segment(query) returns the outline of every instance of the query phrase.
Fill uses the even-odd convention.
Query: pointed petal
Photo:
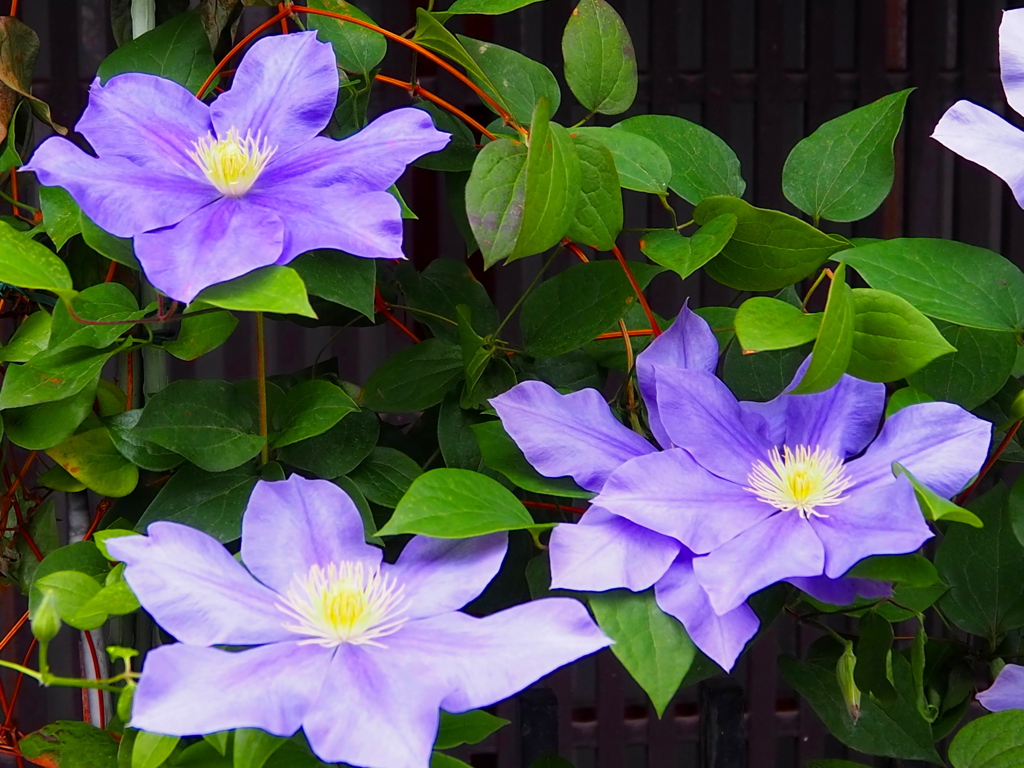
[[[382,557],[382,550],[366,543],[363,524],[359,511],[346,492],[328,480],[309,480],[293,474],[288,480],[276,482],[259,481],[252,493],[242,520],[242,560],[253,575],[276,592],[285,594],[296,577],[305,577],[314,565],[323,567],[348,561],[361,562],[371,567],[378,566]]]
[[[51,137],[42,143],[23,169],[34,172],[42,186],[60,186],[68,191],[83,211],[101,228],[119,237],[130,237],[145,231],[173,225],[221,196],[210,184],[179,173],[173,174],[139,166],[123,158],[116,157],[97,159],[81,151],[70,141],[61,137]]]
[[[1004,11],[999,31],[999,56],[1002,85],[1009,105],[1019,114],[1024,114],[1024,12],[1017,10]]]
[[[1019,205],[1024,206],[1024,133],[994,113],[967,101],[957,101],[943,116],[935,127],[932,137],[957,154],[985,168],[1006,182],[1011,189]]]
[[[211,117],[218,137],[223,138],[231,128],[236,128],[241,135],[258,135],[280,151],[309,141],[327,126],[336,104],[339,85],[336,57],[330,44],[317,41],[315,31],[263,37],[248,50],[234,75],[231,89],[217,98],[211,108]]]
[[[977,699],[985,709],[995,712],[1011,709],[1024,709],[1024,666],[1007,664],[1000,672],[992,686],[986,690],[977,694]]]
[[[178,83],[161,77],[137,73],[126,73],[112,78],[103,86],[97,77],[90,88],[88,105],[75,130],[84,135],[100,158],[122,157],[139,166],[163,172],[185,175],[205,183],[205,176],[188,152],[194,150],[196,140],[213,132],[209,108]]]
[[[468,539],[439,539],[423,536],[414,536],[403,550],[397,562],[384,568],[403,587],[407,606],[402,615],[410,619],[427,617],[458,610],[480,595],[496,575],[504,559],[508,544],[507,533],[502,532]]]
[[[601,394],[591,388],[565,395],[559,393],[546,383],[535,381],[525,381],[490,401],[501,419],[504,427],[536,470],[546,477],[571,476],[582,488],[598,492],[610,473],[629,459],[656,451],[651,444],[616,420]]]
[[[828,508],[828,517],[814,517],[811,522],[825,549],[826,575],[831,578],[838,578],[861,560],[872,555],[903,554],[915,551],[933,535],[922,514],[910,481],[903,475],[887,484],[879,484],[866,490],[854,489],[843,504]]]
[[[283,627],[287,615],[277,608],[278,597],[274,592],[260,584],[214,539],[201,531],[176,523],[161,521],[150,525],[146,536],[128,536],[110,540],[109,550],[112,556],[126,563],[125,578],[142,605],[165,630],[182,642],[191,645],[251,645],[290,639],[294,635]]]
[[[289,736],[297,731],[304,717],[317,698],[320,684],[328,670],[333,650],[316,645],[290,642],[269,645],[238,652],[176,644],[160,646],[146,655],[141,678],[133,699],[131,727],[153,732],[179,736],[199,735],[237,728],[258,728],[279,736]]]
[[[876,599],[891,596],[892,590],[890,583],[858,578],[843,578],[833,579],[826,576],[805,578],[790,578],[785,580],[818,601],[838,606],[852,605],[858,597]]]
[[[182,303],[190,303],[205,287],[239,277],[260,267],[273,264],[281,254],[283,239],[283,224],[278,216],[247,204],[240,198],[224,197],[192,214],[174,226],[138,234],[135,238],[136,254],[149,281],[167,296]]]
[[[552,581],[552,588],[599,592],[619,588],[639,591],[649,588],[662,576],[681,548],[677,541],[618,517],[599,507],[592,506],[577,524],[560,523],[552,532],[549,544]]]
[[[679,557],[655,586],[655,597],[660,608],[680,621],[697,647],[726,671],[730,671],[749,640],[755,635],[759,627],[759,621],[756,615],[745,603],[720,616],[712,608],[707,594],[695,576],[692,556],[688,553]]]
[[[809,522],[801,518],[796,511],[776,514],[705,556],[695,559],[694,566],[698,579],[707,592],[715,612],[722,615],[740,606],[751,595],[779,581],[794,577],[818,576],[824,572],[824,549]]]
[[[886,421],[879,436],[868,448],[864,455],[846,465],[847,476],[859,487],[889,484],[892,479],[892,463],[897,462],[904,466],[920,481],[942,496],[949,498],[956,494],[981,468],[987,457],[993,425],[950,403],[932,402],[912,405],[899,411]]]
[[[687,300],[674,323],[660,336],[651,343],[636,359],[636,369],[639,386],[648,411],[648,421],[653,435],[663,448],[669,448],[671,444],[666,431],[660,420],[657,401],[656,368],[676,368],[701,370],[713,374],[717,366],[719,351],[718,343],[708,323],[689,309]]]
[[[777,510],[757,499],[753,492],[738,484],[712,474],[697,463],[687,452],[677,448],[632,459],[612,473],[593,503],[646,528],[676,539],[697,554],[705,554],[773,514]]]

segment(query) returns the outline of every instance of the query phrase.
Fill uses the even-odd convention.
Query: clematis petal
[[[719,347],[714,334],[707,322],[689,309],[687,300],[674,323],[660,336],[653,341],[636,359],[636,368],[639,387],[648,411],[648,422],[654,437],[663,448],[671,448],[671,442],[659,416],[656,383],[656,370],[660,367],[702,370],[713,374],[718,363]]]
[[[75,129],[84,135],[100,158],[122,157],[139,166],[172,174],[182,174],[207,184],[205,177],[196,162],[189,154],[197,140],[208,135],[212,130],[209,108],[185,88],[171,80],[147,74],[127,73],[111,78],[104,86],[95,78],[90,88],[88,105]]]
[[[904,476],[892,479],[888,484],[873,485],[868,489],[851,491],[846,501],[828,509],[828,517],[814,517],[811,522],[825,549],[825,574],[831,578],[838,578],[865,557],[876,555],[903,554],[915,551],[933,535],[921,512],[911,482]]]
[[[23,170],[34,172],[42,186],[59,186],[67,190],[85,213],[101,228],[119,237],[130,237],[145,231],[173,225],[217,199],[221,195],[210,184],[179,173],[173,174],[150,168],[143,168],[121,157],[98,159],[82,151],[69,140],[59,137],[50,137],[39,146]]]
[[[677,448],[635,458],[622,465],[611,474],[593,503],[646,528],[676,539],[698,555],[707,553],[773,514],[777,510],[757,499],[754,493],[743,486],[715,475],[702,467],[685,451]]]
[[[407,606],[402,615],[410,619],[427,617],[458,610],[481,594],[497,573],[504,559],[508,544],[508,533],[501,532],[467,539],[440,539],[417,535],[405,546],[396,564],[384,567],[403,588]]]
[[[977,699],[988,711],[995,712],[1013,709],[1024,709],[1024,666],[1007,664],[999,673],[993,685],[986,690],[977,694]]]
[[[892,589],[889,583],[853,577],[833,579],[826,576],[805,578],[790,578],[785,580],[818,601],[838,606],[852,605],[858,597],[876,599],[891,596]]]
[[[142,605],[165,630],[182,642],[191,645],[248,645],[288,640],[294,635],[283,627],[285,616],[277,606],[277,594],[256,581],[227,551],[218,541],[197,529],[166,521],[150,524],[147,536],[128,536],[110,540],[108,549],[112,556],[126,563],[125,578]]]
[[[656,451],[651,444],[616,420],[602,395],[593,388],[563,395],[547,384],[539,381],[525,381],[489,401],[498,414],[505,429],[538,472],[547,477],[571,476],[582,487],[591,491],[599,491],[610,473],[629,459]]]
[[[824,572],[825,559],[823,545],[809,522],[801,518],[796,511],[775,514],[703,557],[694,559],[694,568],[699,581],[707,592],[715,613],[722,615],[742,605],[750,595],[781,580],[797,577],[819,576]]]
[[[333,113],[337,100],[339,81],[336,58],[330,44],[317,41],[315,32],[310,31],[261,38],[247,51],[234,75],[231,89],[217,98],[211,107],[211,118],[218,137],[223,139],[233,127],[243,136],[248,132],[265,140],[280,150],[309,141],[326,127]]]
[[[712,374],[696,370],[660,369],[657,378],[657,397],[661,420],[673,445],[686,450],[702,467],[723,478],[745,485],[753,463],[765,459],[771,447],[767,439],[768,424],[756,414],[744,413],[733,395],[724,384]]]
[[[324,187],[340,183],[360,192],[385,191],[395,183],[409,164],[425,154],[443,149],[450,140],[450,135],[436,130],[428,113],[421,109],[403,108],[386,113],[354,135],[340,141],[322,137],[317,137],[287,153],[275,155],[253,189],[259,191],[282,185],[287,186]]]
[[[904,466],[920,481],[942,496],[949,498],[956,494],[980,469],[986,459],[991,438],[992,425],[951,403],[933,402],[912,405],[900,410],[886,421],[878,437],[861,457],[845,465],[847,474],[857,487],[886,485],[892,481],[892,464],[897,462]]]
[[[642,527],[599,507],[592,506],[577,524],[560,524],[552,531],[549,546],[552,581],[552,588],[600,592],[620,588],[639,591],[649,588],[662,576],[681,548],[678,541]]]
[[[317,645],[288,642],[263,646],[239,652],[229,652],[213,648],[200,648],[178,644],[160,646],[146,655],[141,678],[133,699],[131,726],[152,732],[178,736],[199,735],[237,728],[258,728],[279,736],[289,736],[297,731],[305,715],[316,700],[334,651]]]
[[[932,137],[949,149],[966,159],[980,165],[1003,180],[1011,189],[1019,205],[1024,206],[1024,133],[994,113],[967,101],[958,101],[948,109],[934,129]]]
[[[1008,104],[1019,114],[1024,114],[1024,13],[1019,10],[1003,11],[999,32],[999,53],[1001,80]]]
[[[283,240],[283,224],[278,216],[250,205],[242,198],[224,197],[192,214],[174,226],[138,234],[135,238],[135,252],[149,281],[170,298],[187,304],[206,287],[239,277],[258,268],[273,264],[280,256]]]
[[[361,562],[371,567],[378,566],[383,556],[379,548],[366,543],[363,523],[359,511],[344,490],[328,480],[309,480],[294,474],[288,480],[275,482],[259,481],[251,494],[242,522],[242,560],[253,575],[276,592],[285,594],[296,577],[305,577],[314,565],[324,567],[349,561]]]
[[[692,553],[686,553],[679,556],[655,587],[656,602],[663,611],[680,621],[696,646],[726,671],[730,671],[749,640],[755,635],[759,627],[759,620],[754,612],[744,603],[723,615],[718,615],[712,608],[707,594],[695,576]]]

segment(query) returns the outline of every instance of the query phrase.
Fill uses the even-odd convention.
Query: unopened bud
[[[58,609],[56,597],[52,590],[43,589],[41,592],[42,596],[31,617],[31,630],[36,639],[41,643],[49,643],[58,633],[62,624]]]
[[[117,699],[116,710],[117,715],[123,724],[130,722],[131,717],[133,697],[137,686],[135,682],[129,682],[121,691]]]
[[[836,673],[844,703],[851,719],[856,723],[860,716],[861,692],[854,680],[854,671],[856,664],[856,657],[854,653],[852,642],[846,642],[844,650],[837,664]]]

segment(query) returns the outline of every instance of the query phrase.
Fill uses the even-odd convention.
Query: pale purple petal
[[[51,137],[42,143],[23,169],[35,173],[41,185],[62,187],[68,191],[83,211],[101,228],[119,237],[130,237],[145,231],[173,225],[220,197],[220,193],[208,183],[180,173],[169,173],[139,166],[121,157],[97,159],[79,149],[70,141],[61,137]]]
[[[981,705],[991,712],[995,712],[1013,709],[1024,709],[1024,666],[1007,664],[1000,672],[992,686],[986,690],[977,694],[977,699]]]
[[[659,607],[665,612],[680,621],[697,647],[726,671],[730,671],[749,640],[755,635],[759,627],[759,621],[755,613],[744,603],[723,615],[716,614],[711,605],[707,594],[695,576],[692,555],[688,553],[679,556],[664,576],[655,586],[655,596]]]
[[[699,465],[686,451],[676,448],[639,457],[624,464],[612,473],[593,502],[626,519],[664,535],[673,537],[697,554],[705,554],[773,514],[776,509],[758,499],[753,492],[741,485],[713,474]]]
[[[933,535],[921,512],[913,487],[905,475],[891,480],[888,484],[878,484],[866,489],[852,489],[846,501],[836,506],[825,508],[829,516],[812,518],[811,523],[825,550],[825,574],[831,578],[838,578],[859,561],[872,555],[903,554],[915,551]]]
[[[767,437],[767,423],[756,415],[743,412],[737,400],[724,384],[712,374],[696,370],[660,369],[657,378],[657,396],[661,419],[673,444],[686,450],[701,466],[719,476],[745,485],[751,468],[758,461],[765,460],[771,447]]]
[[[238,728],[258,728],[279,736],[289,736],[297,731],[308,711],[316,700],[334,651],[317,645],[287,641],[234,653],[213,648],[202,648],[176,644],[160,646],[146,655],[141,678],[133,699],[131,727],[158,733],[180,736],[199,735]]]
[[[721,616],[743,604],[749,596],[779,581],[795,577],[817,576],[823,574],[825,561],[822,543],[808,521],[801,518],[796,511],[778,513],[736,537],[706,556],[695,559],[694,566],[698,578],[708,594],[715,612]]]
[[[195,142],[213,132],[209,108],[185,88],[171,80],[147,74],[127,73],[112,78],[103,86],[97,77],[90,88],[88,105],[75,129],[84,135],[100,158],[121,157],[145,168],[189,176],[207,184],[205,176],[189,152],[195,150]]]
[[[1018,114],[1024,114],[1024,11],[1018,10],[1004,11],[999,31],[999,54],[1001,78],[1007,101]]]
[[[887,419],[879,436],[868,448],[864,455],[846,465],[847,474],[856,486],[888,485],[892,478],[892,464],[898,462],[911,472],[917,480],[925,484],[940,495],[949,498],[956,494],[980,469],[987,457],[992,427],[991,423],[974,416],[959,406],[943,402],[929,402],[908,406]]]
[[[287,616],[277,607],[278,597],[274,592],[259,583],[227,551],[217,540],[194,528],[165,521],[150,524],[146,536],[127,536],[109,540],[108,549],[112,556],[126,563],[125,578],[141,604],[165,630],[182,642],[191,645],[249,645],[292,639],[293,633],[283,627]]]
[[[689,309],[687,300],[674,323],[660,336],[653,341],[636,359],[636,369],[639,386],[648,411],[648,423],[655,438],[663,448],[669,448],[672,444],[660,419],[657,400],[656,368],[670,368],[693,369],[714,373],[718,363],[719,347],[714,334],[707,322]]]
[[[255,191],[269,190],[277,185],[319,187],[343,184],[361,192],[385,191],[395,183],[409,164],[425,154],[443,149],[449,142],[451,135],[435,130],[429,113],[416,108],[404,108],[385,113],[356,134],[340,141],[319,136],[289,152],[276,154],[254,186]]]
[[[1006,182],[1013,192],[1018,204],[1024,207],[1024,133],[994,113],[967,101],[957,101],[943,116],[935,127],[932,137],[957,154],[985,168]]]
[[[660,578],[679,552],[681,546],[676,540],[647,529],[592,505],[577,524],[562,523],[552,531],[549,546],[552,581],[551,588],[599,592],[619,588],[640,591],[648,588]]]
[[[281,253],[283,238],[283,221],[275,214],[247,204],[243,198],[224,197],[192,214],[176,225],[139,234],[135,238],[135,252],[149,281],[171,299],[187,304],[206,287],[239,277],[260,267],[273,265]]]
[[[818,601],[838,606],[845,606],[854,603],[858,597],[870,599],[878,599],[891,596],[892,592],[891,585],[886,582],[851,577],[834,579],[826,576],[804,578],[790,578],[785,580]]]
[[[407,606],[401,616],[411,619],[427,617],[458,610],[480,595],[498,572],[507,551],[508,535],[504,532],[465,539],[440,539],[417,535],[406,545],[396,564],[383,566],[403,589]]]
[[[279,151],[309,141],[327,126],[336,104],[339,86],[336,57],[330,44],[317,41],[315,31],[263,37],[248,50],[233,77],[231,89],[217,98],[211,108],[211,116],[218,138],[224,138],[232,127],[243,137],[249,132],[266,140]]]
[[[259,481],[252,492],[242,522],[242,560],[255,577],[278,593],[286,594],[296,578],[305,578],[313,566],[324,568],[333,563],[360,562],[375,568],[381,561],[382,553],[380,549],[366,543],[363,524],[359,511],[346,492],[328,480],[309,480],[294,474],[288,480],[275,482]]]
[[[582,487],[591,491],[599,491],[610,473],[626,461],[657,450],[649,442],[616,420],[602,395],[596,390],[586,389],[563,396],[547,384],[539,381],[525,381],[490,401],[505,428],[537,472],[547,477],[571,476]]]

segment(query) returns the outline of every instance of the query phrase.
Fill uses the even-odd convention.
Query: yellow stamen
[[[259,132],[254,137],[248,132],[243,139],[235,128],[231,128],[225,138],[215,139],[209,135],[193,142],[194,151],[188,152],[213,185],[225,196],[238,197],[245,194],[252,186],[277,150],[277,146],[270,146],[266,139],[261,139]]]
[[[801,517],[808,520],[811,516],[826,517],[816,508],[838,505],[847,498],[842,495],[852,483],[844,473],[843,462],[828,450],[817,447],[812,450],[807,446],[798,446],[795,451],[785,446],[781,455],[778,448],[773,448],[769,455],[770,466],[763,461],[755,462],[748,476],[748,490],[756,494],[758,499],[783,511],[798,510]]]

